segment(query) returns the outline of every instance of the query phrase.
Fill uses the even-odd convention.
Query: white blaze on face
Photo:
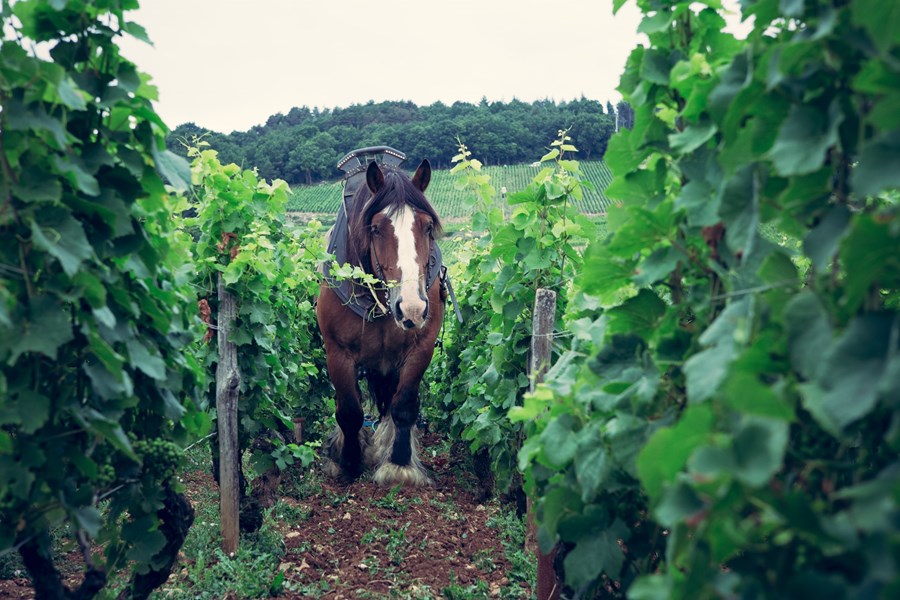
[[[422,287],[419,276],[419,264],[415,240],[414,229],[416,225],[416,216],[412,208],[406,206],[394,213],[391,219],[395,235],[397,239],[398,268],[400,272],[399,296],[401,300],[399,307],[404,321],[408,319],[416,326],[421,326],[424,322],[426,303],[420,296]]]

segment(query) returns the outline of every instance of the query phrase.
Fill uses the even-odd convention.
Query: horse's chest
[[[388,323],[388,327],[377,327],[378,331],[366,336],[363,340],[360,355],[360,362],[366,367],[376,369],[382,373],[386,373],[396,369],[404,361],[413,340],[401,330],[392,323]],[[391,327],[396,330],[391,332]]]

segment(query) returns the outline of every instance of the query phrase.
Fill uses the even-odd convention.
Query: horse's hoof
[[[358,479],[363,473],[366,468],[362,463],[354,466],[343,466],[336,461],[329,458],[324,458],[321,463],[322,470],[326,476],[340,483],[347,484],[351,483]]]
[[[433,484],[432,481],[423,470],[412,465],[402,466],[387,462],[378,467],[374,474],[373,480],[380,485],[392,486],[398,484],[417,486],[429,486]]]
[[[337,478],[341,476],[342,470],[338,464],[333,460],[329,458],[323,458],[321,462],[321,468],[323,473],[330,478]]]

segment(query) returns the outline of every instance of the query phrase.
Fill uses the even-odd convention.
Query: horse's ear
[[[415,173],[412,182],[416,188],[423,192],[426,190],[430,182],[432,170],[430,163],[426,158],[420,164]]]
[[[383,172],[375,161],[369,163],[366,173],[366,181],[368,187],[373,194],[377,193],[383,186],[385,181]]]

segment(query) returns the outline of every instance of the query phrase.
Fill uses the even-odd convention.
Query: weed
[[[473,563],[480,571],[487,573],[492,571],[496,568],[491,551],[487,549],[483,549],[476,552],[473,556]]]
[[[276,506],[266,511],[262,527],[258,532],[243,535],[239,549],[231,556],[225,555],[220,549],[221,539],[219,531],[218,497],[214,487],[200,486],[191,499],[196,511],[195,520],[182,549],[185,559],[182,563],[183,568],[171,577],[167,583],[155,593],[154,598],[219,598],[227,596],[245,598],[259,598],[281,593],[285,585],[283,574],[277,569],[285,552],[283,537],[276,528],[280,510],[285,510],[284,506]]]
[[[25,569],[18,552],[12,551],[8,551],[3,554],[0,554],[0,578],[5,579],[10,579],[23,576],[25,573]]]
[[[323,489],[321,481],[321,475],[317,469],[303,468],[297,465],[294,465],[283,472],[280,490],[281,495],[290,497],[299,500],[321,496]]]
[[[332,588],[329,581],[325,579],[303,584],[297,582],[289,581],[284,582],[283,586],[285,590],[299,594],[303,597],[308,597],[317,598],[322,596]]]
[[[391,564],[398,566],[404,562],[408,547],[406,536],[406,531],[410,524],[408,521],[407,523],[398,529],[392,529],[384,530],[374,527],[361,536],[360,542],[364,544],[370,544],[375,543],[384,544],[384,546]]]
[[[398,497],[398,493],[403,486],[399,484],[392,488],[381,499],[373,499],[369,502],[374,506],[390,509],[395,511],[401,514],[408,509],[408,504]]]
[[[406,523],[402,528],[394,530],[388,531],[388,539],[386,549],[391,563],[398,566],[402,564],[405,559],[407,549],[406,534],[406,530],[410,523]]]
[[[452,443],[449,437],[442,437],[438,443],[432,445],[425,450],[426,454],[433,458],[439,455],[449,455]]]
[[[474,584],[467,586],[463,586],[456,582],[455,574],[451,573],[451,583],[441,591],[446,600],[479,600],[489,596],[489,588],[485,581],[479,580]]]
[[[227,556],[218,548],[213,553],[201,552],[193,563],[186,568],[186,577],[181,578],[158,590],[153,597],[160,598],[221,598],[227,596],[245,598],[260,598],[270,596],[273,591],[278,592],[283,584],[283,575],[278,569],[278,558],[264,552],[260,552],[249,543],[241,544],[234,556]]]
[[[273,510],[272,516],[280,521],[295,524],[308,520],[311,515],[311,510],[303,506],[291,502],[287,502],[283,499],[279,499],[276,503]]]
[[[508,576],[514,586],[517,582],[524,583],[533,587],[536,580],[536,559],[533,554],[525,550],[526,525],[524,519],[516,515],[514,509],[501,507],[496,514],[492,515],[487,521],[488,526],[499,530],[501,541],[504,548],[504,554],[512,566]]]
[[[390,592],[390,597],[405,600],[435,600],[436,598],[430,586],[423,584],[414,584],[400,589],[392,588]]]
[[[464,519],[460,514],[457,506],[450,500],[441,500],[435,497],[434,497],[429,500],[430,505],[442,510],[443,516],[450,521],[456,521]]]
[[[330,490],[325,490],[325,495],[327,500],[331,505],[332,507],[336,507],[344,503],[348,500],[350,496],[350,491],[342,494],[336,493]]]

